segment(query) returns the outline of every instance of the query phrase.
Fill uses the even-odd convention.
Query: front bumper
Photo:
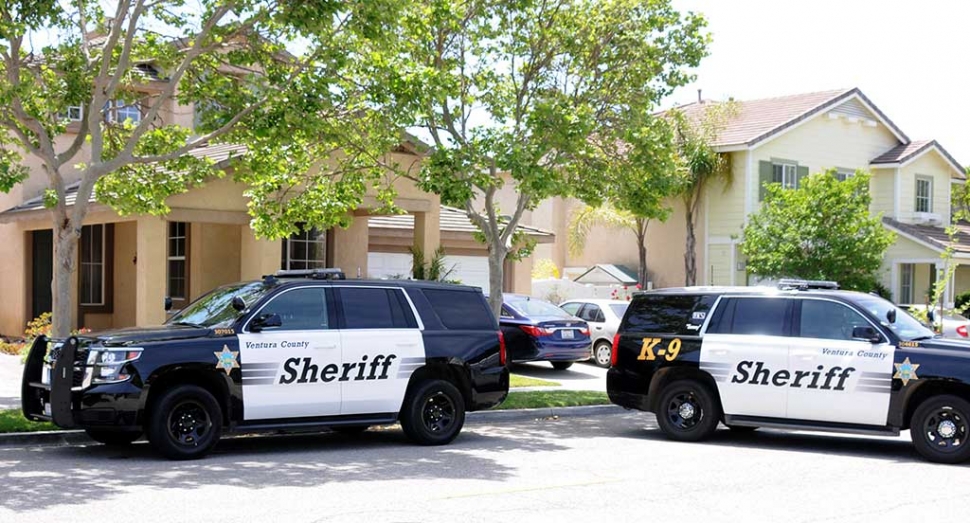
[[[22,380],[21,398],[23,415],[31,421],[49,421],[62,428],[91,427],[118,428],[133,428],[139,425],[138,415],[140,407],[141,388],[130,381],[110,384],[90,385],[83,380],[85,368],[83,354],[79,359],[77,338],[72,337],[56,345],[59,350],[59,354],[50,373],[50,380],[44,378],[48,370],[44,362],[51,340],[40,335],[34,342],[29,351]]]

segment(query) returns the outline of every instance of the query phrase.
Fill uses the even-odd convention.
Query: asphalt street
[[[98,445],[66,447],[0,447],[0,522],[15,523],[137,521],[141,523],[180,521],[229,522],[439,522],[516,521],[541,522],[666,521],[904,522],[924,521],[944,513],[958,518],[970,503],[968,466],[943,466],[919,461],[907,439],[857,437],[764,431],[743,435],[720,429],[711,442],[696,444],[670,442],[661,436],[651,415],[620,411],[616,414],[496,423],[492,421],[471,423],[451,446],[421,447],[408,443],[399,429],[372,430],[354,437],[326,434],[224,440],[212,456],[194,462],[169,462],[156,457],[144,442],[122,451]]]

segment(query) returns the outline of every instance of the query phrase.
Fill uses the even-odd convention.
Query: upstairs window
[[[773,183],[778,183],[785,189],[796,189],[801,185],[800,182],[804,177],[808,175],[808,167],[800,165],[796,161],[779,159],[772,159],[769,161],[759,161],[759,201],[764,200],[766,193],[765,185]]]
[[[121,100],[113,100],[106,103],[103,110],[107,121],[109,122],[122,123],[129,119],[134,123],[139,123],[142,117],[140,106],[133,104],[128,104]]]
[[[932,179],[927,177],[917,177],[916,182],[915,212],[932,212]]]
[[[75,122],[83,120],[83,107],[79,105],[76,106],[72,105],[73,106],[68,106],[64,112],[58,113],[58,117],[63,120],[66,120],[70,122]]]
[[[835,172],[835,176],[838,181],[845,181],[850,178],[854,176],[854,172],[849,171],[845,170],[839,170]]]
[[[773,164],[773,182],[781,184],[784,189],[795,189],[798,185],[798,180],[797,165],[785,163],[781,163],[779,164]]]
[[[300,232],[282,241],[282,251],[281,268],[285,270],[302,270],[322,268],[327,268],[326,256],[327,244],[327,236],[326,231],[313,228],[305,230],[303,224],[298,224]]]

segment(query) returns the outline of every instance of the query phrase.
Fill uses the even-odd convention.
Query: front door
[[[290,288],[274,297],[254,315],[254,319],[274,314],[280,317],[282,325],[252,333],[248,325],[239,336],[243,389],[244,420],[259,420],[339,415],[341,400],[341,348],[339,331],[331,328],[331,316],[328,298],[329,289],[320,286]]]
[[[708,332],[704,333],[701,353],[700,368],[710,374],[716,382],[724,414],[782,418],[786,416],[788,388],[780,383],[786,379],[790,338],[789,316],[792,300],[781,297],[735,297],[722,299]]]
[[[53,274],[53,230],[39,230],[32,232],[31,264],[32,270],[31,282],[32,288],[32,311],[32,318],[37,318],[43,313],[52,311],[52,294],[51,289]]]
[[[893,371],[894,347],[887,343],[873,344],[869,341],[853,339],[852,332],[855,326],[869,327],[873,325],[857,311],[842,303],[830,300],[805,298],[796,301],[794,327],[800,335],[792,338],[789,366],[793,374],[788,397],[788,417],[792,419],[849,423],[886,426]]]
[[[342,310],[343,322],[340,332],[343,359],[341,379],[342,387],[342,401],[341,414],[386,414],[400,411],[412,372],[425,364],[425,351],[422,334],[402,289],[342,286],[334,288]]]

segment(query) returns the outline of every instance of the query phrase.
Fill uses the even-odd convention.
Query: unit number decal
[[[644,338],[641,351],[637,359],[643,361],[652,361],[661,356],[668,361],[672,361],[678,357],[682,342],[679,338],[675,338],[670,341],[666,348],[661,348],[655,351],[654,348],[664,340],[658,338]]]

